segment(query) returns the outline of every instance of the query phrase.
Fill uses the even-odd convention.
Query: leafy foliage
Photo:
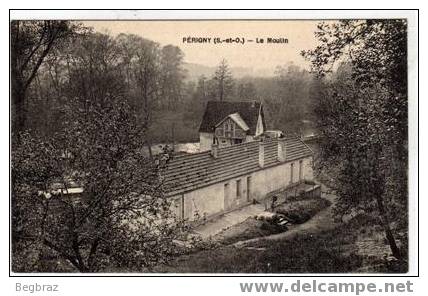
[[[163,195],[163,185],[158,172],[165,165],[167,157],[160,155],[158,159],[147,158],[141,151],[141,141],[145,131],[140,128],[136,115],[127,104],[111,97],[106,105],[95,104],[86,109],[77,101],[69,106],[73,112],[68,113],[67,127],[49,140],[43,141],[28,134],[23,134],[21,144],[13,151],[12,160],[13,198],[13,270],[18,271],[52,271],[41,269],[44,263],[39,260],[42,252],[48,250],[64,259],[76,269],[82,272],[100,271],[108,267],[149,267],[166,259],[173,253],[174,247],[173,240],[177,234],[180,226],[171,215],[169,202]],[[84,189],[80,194],[71,194],[75,187]]]
[[[337,190],[340,197],[336,210],[338,214],[361,211],[379,215],[394,256],[400,257],[400,252],[396,246],[391,225],[397,230],[407,228],[407,71],[406,24],[404,20],[378,20],[356,21],[347,20],[331,24],[321,23],[316,34],[321,44],[316,49],[302,53],[312,62],[314,72],[325,78],[322,82],[322,94],[316,108],[319,129],[323,138],[320,147],[320,156],[317,163],[319,169],[333,181],[328,185]]]
[[[298,200],[293,202],[287,203],[276,208],[275,207],[275,212],[284,215],[288,218],[292,220],[296,224],[301,224],[307,221],[311,218],[317,213],[331,204],[330,201],[323,198],[314,198],[316,199],[311,198],[311,199]]]
[[[210,77],[200,77],[199,81],[186,81],[187,74],[183,66],[184,54],[178,47],[170,45],[163,46],[153,41],[131,34],[120,34],[115,37],[100,33],[96,33],[76,22],[67,22],[49,23],[28,21],[11,24],[12,31],[18,39],[12,38],[14,60],[16,65],[12,72],[13,91],[23,90],[18,82],[29,75],[30,70],[34,69],[34,75],[24,93],[13,94],[14,117],[21,126],[12,128],[21,131],[30,128],[42,136],[48,138],[61,129],[65,119],[64,103],[77,98],[87,107],[94,102],[102,104],[110,97],[121,97],[138,112],[141,124],[147,127],[145,146],[150,147],[155,143],[196,141],[198,137],[198,128],[207,100],[237,100],[241,101],[256,100],[263,101],[266,113],[272,123],[271,128],[285,129],[298,132],[302,120],[310,117],[312,96],[316,97],[316,91],[311,93],[313,79],[309,73],[293,65],[284,65],[277,73],[276,77],[268,78],[246,77],[239,79],[234,78],[230,68],[225,60],[220,62],[216,72]],[[51,31],[60,30],[37,68],[30,68],[21,73],[20,66],[40,39],[49,36],[43,33],[48,23]],[[31,65],[38,65],[37,60],[46,44],[42,43],[34,53]]]
[[[39,70],[49,54],[55,49],[60,47],[61,42],[66,40],[77,34],[82,33],[82,27],[69,21],[19,21],[17,20],[10,23],[11,43],[11,77],[12,89],[13,125],[14,139],[17,133],[22,131],[26,128],[27,98],[29,88],[34,81]]]

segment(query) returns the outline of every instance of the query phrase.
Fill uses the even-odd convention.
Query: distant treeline
[[[66,112],[74,112],[68,103],[72,100],[78,100],[85,106],[96,104],[103,106],[108,99],[119,98],[128,102],[136,113],[142,125],[147,131],[146,144],[173,141],[180,142],[197,141],[199,126],[207,100],[234,100],[239,101],[258,100],[264,103],[269,128],[301,131],[303,119],[312,119],[312,102],[317,99],[317,83],[310,73],[292,64],[277,67],[274,77],[268,78],[249,77],[234,79],[226,60],[219,61],[219,65],[212,77],[201,76],[195,81],[189,81],[184,66],[184,54],[179,47],[171,45],[162,46],[156,42],[131,34],[121,34],[115,37],[95,32],[81,24],[68,22],[54,23],[49,27],[46,22],[14,22],[12,26],[13,43],[12,60],[14,132],[29,129],[42,136],[49,137],[65,124],[64,116]]]

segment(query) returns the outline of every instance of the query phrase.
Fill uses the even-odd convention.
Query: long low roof
[[[259,161],[259,141],[252,141],[218,149],[218,157],[214,158],[211,154],[211,150],[194,154],[182,155],[175,156],[170,160],[164,173],[165,183],[169,196],[175,195],[213,184],[253,172],[260,170]],[[310,149],[299,137],[288,135],[285,140],[286,144],[286,157],[285,162],[288,162],[310,156],[314,153]],[[277,157],[277,151],[278,139],[264,139],[264,149],[265,159],[264,168],[270,167],[280,164]]]

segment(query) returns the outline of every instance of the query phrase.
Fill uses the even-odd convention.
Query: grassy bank
[[[257,219],[254,217],[250,217],[242,222],[234,225],[222,231],[213,237],[213,240],[222,244],[227,245],[235,243],[239,241],[280,233],[286,231],[286,229],[279,227],[274,223],[274,219]],[[296,222],[299,223],[303,223],[307,221],[317,213],[331,204],[328,200],[321,198],[314,198],[310,199],[291,201],[278,206],[275,210],[276,213],[285,214]]]
[[[214,249],[205,250],[192,254],[183,256],[174,261],[168,266],[162,266],[157,269],[158,272],[194,273],[324,273],[373,272],[395,272],[402,273],[407,271],[407,263],[384,260],[385,255],[390,252],[384,241],[373,240],[371,246],[377,246],[377,254],[368,254],[361,250],[361,237],[367,233],[361,229],[367,229],[361,219],[354,219],[346,223],[341,224],[336,228],[320,232],[315,235],[311,233],[300,233],[290,239],[279,240],[275,241],[262,239],[250,246],[239,248],[232,245],[219,247]],[[382,237],[381,233],[374,229],[374,231]]]

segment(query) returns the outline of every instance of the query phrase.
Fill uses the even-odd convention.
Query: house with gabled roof
[[[212,144],[218,144],[220,148],[242,143],[253,141],[258,136],[265,132],[266,126],[262,104],[256,101],[246,102],[214,101],[208,101],[205,112],[203,116],[199,131],[200,143],[200,151],[205,151],[210,150]]]

